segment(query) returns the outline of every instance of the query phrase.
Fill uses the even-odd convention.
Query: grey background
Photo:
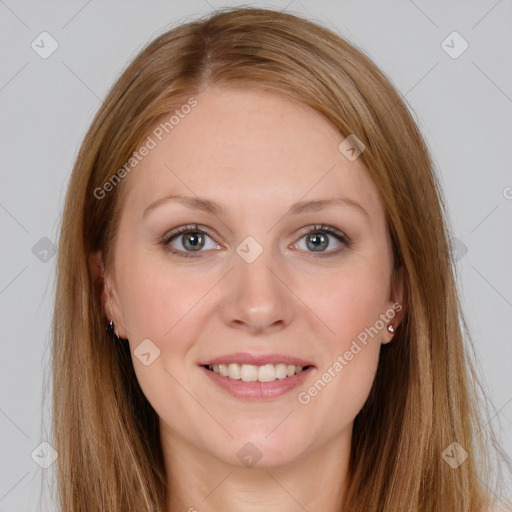
[[[42,405],[42,387],[48,372],[48,347],[53,296],[54,262],[50,244],[56,242],[58,221],[69,175],[80,141],[112,82],[143,45],[173,25],[226,5],[243,5],[219,0],[168,1],[28,1],[0,0],[0,34],[2,53],[0,70],[1,152],[0,222],[2,237],[0,276],[1,340],[0,367],[0,511],[55,510],[50,501],[38,506],[41,477],[52,475],[52,467],[43,470],[30,455],[46,437],[41,417],[48,423],[48,405]],[[474,337],[480,368],[494,406],[494,423],[502,422],[503,445],[512,453],[512,341],[510,333],[512,314],[512,142],[512,0],[493,0],[444,2],[420,0],[372,1],[285,1],[244,3],[287,10],[320,22],[362,48],[398,87],[415,114],[438,167],[449,207],[459,260],[457,264],[464,307]],[[59,43],[56,51],[44,60],[30,45],[45,30]],[[440,44],[455,30],[470,44],[458,58],[452,58]],[[453,51],[460,49],[460,42],[447,40]]]

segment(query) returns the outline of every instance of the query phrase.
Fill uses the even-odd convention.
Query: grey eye
[[[329,246],[329,241],[328,236],[323,233],[313,233],[306,236],[307,244],[308,248],[314,251],[321,251],[325,249]]]
[[[187,250],[196,251],[200,250],[203,246],[205,241],[203,233],[186,233],[181,235],[183,241],[183,245]]]

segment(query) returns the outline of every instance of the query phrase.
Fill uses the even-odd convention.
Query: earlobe
[[[89,255],[89,263],[97,291],[101,299],[101,306],[108,323],[113,322],[114,324],[122,329],[123,322],[121,312],[119,308],[111,282],[111,278],[109,274],[105,269],[105,266],[101,251],[98,251]],[[121,337],[126,338],[126,336]]]
[[[387,323],[387,324],[384,330],[384,334],[381,343],[383,345],[387,344],[392,342],[394,337],[395,332],[394,325],[394,318]]]
[[[406,301],[406,282],[403,267],[400,267],[394,274],[392,279],[389,302],[390,307],[388,310],[390,319],[386,327],[386,339],[385,343],[392,341],[393,338],[398,327],[402,321],[407,308]]]
[[[101,251],[96,251],[98,252],[91,253],[89,257],[89,263],[96,288],[101,298],[102,308],[106,317],[109,321],[113,319],[112,302],[113,298],[111,296],[108,276],[105,275],[105,267]],[[107,312],[107,304],[111,306]]]

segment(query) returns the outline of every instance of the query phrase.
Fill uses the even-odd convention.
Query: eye
[[[174,255],[181,257],[196,257],[199,256],[192,253],[196,252],[199,253],[203,249],[217,249],[221,247],[218,243],[214,242],[208,234],[197,225],[188,225],[177,228],[164,236],[160,243],[166,250]],[[210,246],[206,243],[210,240]]]
[[[307,227],[306,235],[301,238],[297,243],[293,244],[293,247],[302,249],[308,252],[321,253],[327,253],[326,255],[336,254],[345,247],[349,247],[351,243],[349,238],[340,231],[333,227],[321,225]],[[301,244],[301,240],[305,240],[305,245]],[[334,249],[328,251],[326,249]]]
[[[205,252],[201,249],[219,249],[223,247],[214,241],[210,235],[196,224],[194,225],[188,225],[177,228],[166,234],[159,242],[167,252],[179,257],[200,257],[200,252]],[[345,235],[340,231],[333,227],[322,225],[315,225],[302,229],[303,235],[298,242],[294,243],[291,247],[296,248],[312,253],[317,253],[313,256],[331,256],[339,253],[345,247],[350,247],[352,242],[349,237]],[[305,245],[301,244],[303,239],[305,240]]]

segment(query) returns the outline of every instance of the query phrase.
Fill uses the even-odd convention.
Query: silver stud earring
[[[387,326],[387,330],[391,333],[394,333],[395,329],[394,331],[394,328],[392,324],[390,324]]]
[[[126,341],[128,340],[124,338],[120,338],[115,331],[115,329],[113,321],[111,320],[107,325],[106,329],[109,335],[116,341]]]

